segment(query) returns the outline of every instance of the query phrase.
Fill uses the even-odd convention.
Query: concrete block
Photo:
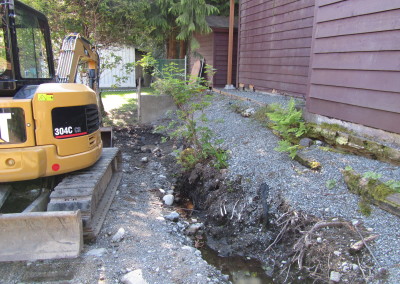
[[[139,121],[142,123],[149,123],[154,121],[160,118],[165,115],[168,111],[172,110],[176,110],[176,106],[171,96],[165,95],[141,95],[139,101]]]

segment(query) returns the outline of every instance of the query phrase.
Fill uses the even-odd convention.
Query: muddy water
[[[200,249],[202,253],[204,259],[210,264],[221,270],[223,274],[229,275],[230,281],[235,284],[274,284],[271,277],[267,276],[260,262],[256,260],[238,256],[228,257],[222,257],[218,255],[219,254],[206,246]]]

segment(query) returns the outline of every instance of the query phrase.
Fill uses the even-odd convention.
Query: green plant
[[[290,142],[286,140],[282,140],[278,142],[279,147],[274,148],[275,151],[282,152],[288,152],[290,157],[293,159],[294,159],[297,154],[297,152],[300,147],[300,145],[294,145]]]
[[[386,182],[385,183],[386,187],[387,186],[396,192],[400,193],[400,181],[390,180]]]
[[[205,93],[208,87],[208,81],[203,78],[192,77],[187,80],[183,80],[181,75],[183,71],[178,68],[176,64],[172,63],[164,68],[162,73],[155,69],[156,80],[152,85],[156,94],[162,94],[171,96],[177,108],[177,115],[181,123],[178,127],[175,125],[169,125],[166,129],[172,130],[167,134],[172,138],[182,138],[186,146],[186,149],[178,153],[178,163],[182,165],[187,170],[193,168],[198,162],[209,162],[218,169],[227,168],[227,152],[214,145],[221,141],[212,142],[214,134],[209,128],[198,124],[198,119],[203,122],[207,122],[207,118],[203,113],[204,109],[210,105],[210,95]],[[215,71],[211,66],[206,66],[206,73],[212,76]],[[154,64],[154,61],[150,58],[145,61]],[[198,118],[199,113],[203,114]]]
[[[350,166],[346,166],[345,169],[345,171],[353,171],[353,168]]]
[[[377,180],[381,178],[382,176],[382,174],[379,174],[371,171],[367,171],[369,172],[365,172],[363,175],[363,178]]]
[[[293,159],[296,155],[299,148],[298,141],[300,137],[307,133],[307,127],[302,117],[302,111],[296,109],[295,100],[292,98],[289,102],[287,109],[278,104],[273,104],[268,108],[272,111],[267,113],[268,118],[273,122],[272,129],[276,130],[283,140],[279,142],[279,146],[275,150],[282,152],[289,152],[290,157]]]
[[[335,186],[336,188],[337,182],[335,179],[331,179],[326,182],[326,187],[330,190],[334,188]]]

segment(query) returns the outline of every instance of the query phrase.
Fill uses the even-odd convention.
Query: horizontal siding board
[[[286,5],[274,7],[272,4],[269,4],[269,7],[263,7],[263,9],[258,9],[254,8],[254,12],[249,12],[252,14],[248,15],[242,15],[242,21],[249,23],[253,23],[264,19],[273,17],[278,19],[278,16],[282,15],[288,17],[288,13],[293,13],[297,11],[311,7],[314,7],[314,0],[299,0]],[[309,12],[307,17],[312,16]]]
[[[318,69],[313,71],[311,79],[311,84],[325,85],[334,86],[341,86],[351,88],[365,89],[389,92],[399,92],[400,88],[399,72],[381,71],[363,71],[341,70],[326,70]]]
[[[310,97],[329,101],[333,100],[340,103],[368,108],[376,109],[384,111],[394,112],[398,112],[400,108],[400,94],[392,92],[386,92],[358,89],[340,87],[336,87],[320,85],[312,85],[310,91]]]
[[[316,28],[316,38],[331,37],[333,36],[344,35],[377,32],[381,31],[400,30],[400,23],[399,10],[393,10],[391,11],[378,13],[374,14],[370,14],[357,17],[353,17],[329,22],[319,23]]]
[[[304,28],[299,29],[280,32],[275,32],[265,33],[261,35],[253,36],[247,36],[247,32],[243,32],[242,35],[240,43],[242,44],[251,43],[258,43],[271,41],[286,40],[290,39],[309,38],[312,33],[312,27],[308,27]]]
[[[306,86],[307,82],[307,77],[303,76],[299,76],[283,74],[267,73],[244,72],[243,73],[242,71],[242,75],[245,77],[250,77],[250,76],[254,79],[264,79],[269,81],[284,82],[290,83],[293,84],[302,85]]]
[[[315,54],[313,60],[313,69],[326,69],[349,70],[371,70],[380,71],[378,70],[387,71],[400,71],[400,51],[387,51],[385,52],[363,52],[341,53],[335,53]]]
[[[309,63],[309,57],[291,57],[269,58],[242,58],[242,57],[238,60],[240,60],[240,65],[262,65],[283,66],[300,66],[307,67],[308,69]]]
[[[255,51],[246,51],[241,48],[240,51],[240,56],[246,58],[252,57],[253,58],[262,58],[267,57],[274,58],[279,57],[277,58],[286,57],[303,57],[310,56],[311,48],[298,48],[294,49],[274,50],[266,50],[254,52]]]
[[[243,65],[242,68],[242,72],[267,73],[270,74],[295,75],[300,76],[306,76],[307,78],[309,68],[308,67],[296,66],[282,66],[260,65]]]
[[[259,20],[250,22],[250,28],[252,29],[257,28],[261,28],[265,26],[274,25],[285,23],[301,19],[312,17],[314,13],[314,7],[308,7],[306,8],[287,13],[275,16],[267,17],[263,17]],[[242,29],[246,30],[246,26],[241,25],[241,29]],[[245,18],[244,17],[244,22],[247,22]]]
[[[332,117],[343,120],[385,130],[391,132],[400,133],[400,124],[398,123],[400,120],[400,114],[398,113],[389,112],[378,110],[365,108],[334,102],[316,99],[310,99],[307,103],[309,111],[313,113],[317,113],[325,116]]]
[[[400,31],[387,31],[385,32],[372,33],[337,37],[317,39],[315,42],[314,51],[316,53],[343,52],[373,51],[386,50],[398,50],[400,45]]]
[[[265,42],[259,43],[243,44],[242,43],[241,48],[248,51],[261,51],[266,49],[269,50],[276,50],[299,48],[311,48],[311,38],[302,38],[300,39],[291,39],[279,41]]]
[[[312,17],[308,17],[310,18],[306,18],[295,20],[296,21],[287,22],[275,25],[266,26],[258,28],[256,28],[252,26],[248,29],[242,29],[241,32],[242,33],[247,37],[251,37],[260,35],[264,35],[274,33],[288,31],[301,29],[305,28],[309,28],[313,26],[313,21]],[[242,24],[241,26],[246,26],[246,24]]]
[[[317,23],[352,17],[386,11],[398,9],[400,8],[400,3],[396,0],[353,0],[349,1],[344,1],[337,3],[334,5],[330,5],[319,8],[316,18]],[[317,5],[320,6],[322,0],[317,0]]]
[[[320,7],[336,3],[346,1],[348,0],[320,0],[319,3],[319,7]]]

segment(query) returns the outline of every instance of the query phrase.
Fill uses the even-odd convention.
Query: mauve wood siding
[[[213,28],[213,32],[206,35],[195,34],[195,37],[201,46],[196,51],[196,53],[201,55],[205,60],[206,64],[213,66],[217,70],[212,80],[213,87],[225,87],[227,80],[228,47],[229,34],[229,30],[226,28]],[[236,83],[237,57],[237,31],[235,31],[234,38],[233,63],[232,78],[232,84],[235,85]],[[192,68],[194,61],[199,58],[192,54],[191,56],[190,65]]]
[[[227,75],[228,55],[229,29],[214,29],[214,61],[213,67],[217,70],[214,76],[213,81],[213,87],[225,87],[227,83]],[[236,83],[237,55],[237,32],[235,29],[234,36],[234,44],[232,66],[232,83],[235,87]]]
[[[251,84],[258,90],[270,91],[275,90],[297,96],[305,96],[307,89],[311,48],[315,0],[242,0],[240,3],[239,42],[238,83]]]
[[[196,33],[195,37],[199,43],[200,46],[198,50],[196,50],[196,53],[201,54],[204,58],[206,62],[206,64],[213,65],[214,65],[213,58],[214,38],[213,33],[210,33],[205,35],[197,34]],[[192,65],[195,62],[191,62]]]
[[[313,40],[309,92],[307,100],[307,107],[310,112],[393,132],[400,133],[400,0],[387,0],[316,0],[315,27]]]

